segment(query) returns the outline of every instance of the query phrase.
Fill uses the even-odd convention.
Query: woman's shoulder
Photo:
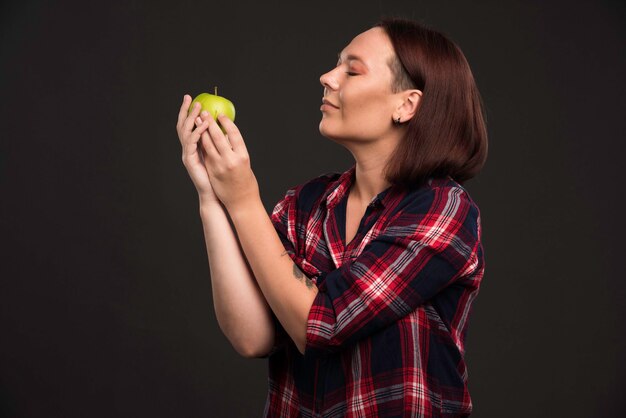
[[[303,192],[309,193],[324,192],[332,188],[332,187],[341,176],[343,174],[339,172],[325,172],[311,179],[304,183],[302,188]]]
[[[449,176],[444,177],[437,177],[429,178],[424,188],[426,190],[442,192],[447,193],[453,193],[458,196],[465,200],[472,205],[476,205],[471,196],[467,188],[462,185]]]
[[[342,174],[337,172],[324,172],[304,182],[289,187],[285,193],[283,199],[278,203],[282,206],[286,205],[290,202],[300,210],[309,210],[328,194]]]
[[[422,217],[425,213],[433,216],[438,213],[444,216],[448,216],[452,215],[465,218],[480,218],[480,209],[470,194],[466,187],[465,187],[450,177],[431,177],[418,187],[408,192],[404,197],[403,213],[404,211],[406,216],[410,214]]]
[[[288,193],[292,195],[296,198],[305,198],[318,197],[331,189],[332,185],[338,180],[342,173],[334,172],[325,172],[304,182],[295,185],[289,188]]]
[[[480,209],[465,186],[459,183],[449,176],[447,177],[429,179],[427,188],[432,200],[428,210],[437,211],[446,217],[455,218],[459,224],[464,224],[467,229],[476,232],[480,238],[480,232],[481,214]]]

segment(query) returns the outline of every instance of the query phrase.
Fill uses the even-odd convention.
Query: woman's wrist
[[[214,197],[208,197],[200,195],[199,196],[199,205],[201,209],[204,208],[219,208],[224,209],[224,205],[222,203],[218,198]]]

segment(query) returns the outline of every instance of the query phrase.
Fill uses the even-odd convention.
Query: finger
[[[225,136],[218,124],[210,115],[205,118],[209,121],[208,129],[210,138],[219,154],[223,156],[227,155],[233,152],[232,148],[228,140]]]
[[[177,128],[179,131],[182,127],[185,120],[188,115],[188,111],[190,102],[191,102],[191,98],[189,95],[185,94],[183,100],[179,113],[178,118],[177,124]]]
[[[200,104],[196,102],[191,112],[186,118],[184,122],[183,127],[184,131],[191,131],[192,128],[194,124],[195,119],[198,115],[199,114],[201,109],[201,105]]]
[[[195,122],[197,127],[191,134],[188,141],[184,145],[189,149],[193,148],[195,151],[195,147],[189,147],[192,145],[196,144],[200,139],[202,132],[206,132],[206,129],[208,125],[208,121],[203,121],[198,117]]]
[[[219,153],[214,144],[207,130],[203,130],[201,137],[201,144],[208,158],[210,163],[212,163],[217,160],[221,158]]]
[[[208,124],[212,121],[214,121],[214,119],[210,116],[208,112],[204,111],[203,111],[200,116],[204,121],[204,122]],[[230,139],[226,136],[226,140],[231,150],[233,149],[230,143]],[[210,134],[209,133],[209,138],[213,141]],[[223,133],[220,127],[220,131],[223,135]],[[219,129],[219,124],[218,127]],[[208,131],[208,126],[207,129]],[[217,147],[216,150],[217,152]]]
[[[208,127],[209,121],[207,120],[203,120],[199,115],[195,120],[195,124],[196,128],[192,132],[197,135],[194,137],[197,143],[198,139],[199,141],[200,136],[204,130],[205,131]]]
[[[237,126],[226,116],[221,113],[218,117],[219,122],[226,132],[231,146],[234,152],[240,154],[247,154],[247,148],[244,141],[242,136]]]

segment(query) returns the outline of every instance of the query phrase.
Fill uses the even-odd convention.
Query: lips
[[[324,104],[330,106],[337,109],[340,108],[334,104],[326,99],[324,97],[322,100],[323,105]]]

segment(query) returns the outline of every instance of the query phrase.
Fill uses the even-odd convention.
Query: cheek
[[[372,88],[346,91],[343,92],[342,100],[341,119],[341,128],[347,136],[362,138],[374,139],[384,135],[391,125],[391,112],[389,108],[389,94],[383,91],[377,86],[373,86]]]
[[[388,101],[389,93],[383,90],[378,84],[368,80],[367,83],[358,81],[355,80],[354,84],[343,90],[340,95],[340,99],[347,108],[356,108],[364,110],[370,107],[382,107],[384,102]]]
[[[379,124],[381,121],[390,117],[386,108],[386,102],[387,96],[376,90],[366,90],[344,95],[343,108],[343,118],[357,124],[367,124],[365,125]]]

